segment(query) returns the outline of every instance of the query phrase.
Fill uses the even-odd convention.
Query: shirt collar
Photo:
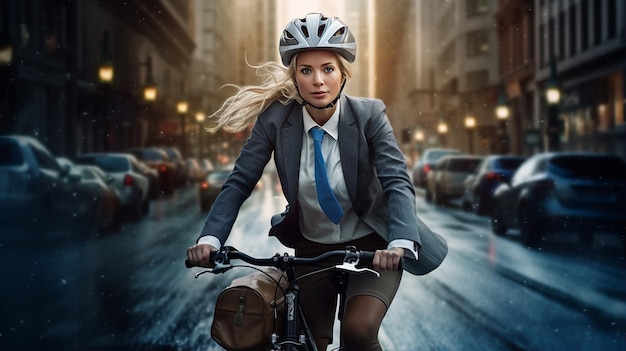
[[[338,100],[336,106],[337,107],[334,112],[330,118],[323,126],[319,126],[312,118],[304,106],[302,107],[303,115],[303,123],[305,132],[308,132],[312,128],[317,126],[321,128],[329,135],[336,140],[338,139],[338,127],[339,115],[341,107],[340,100]]]

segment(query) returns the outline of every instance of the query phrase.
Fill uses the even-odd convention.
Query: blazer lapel
[[[287,179],[286,185],[288,189],[283,189],[289,203],[295,203],[297,199],[299,175],[300,161],[302,145],[303,131],[302,111],[300,105],[294,104],[295,107],[291,109],[288,117],[282,128],[281,139],[283,146],[283,152],[282,159],[283,165]]]
[[[356,200],[357,190],[358,168],[358,130],[354,113],[352,109],[352,105],[348,103],[348,99],[342,94],[341,101],[341,110],[339,119],[338,130],[339,135],[338,140],[342,167],[348,192],[353,204]]]

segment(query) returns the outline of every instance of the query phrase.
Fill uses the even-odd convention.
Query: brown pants
[[[310,329],[316,338],[328,338],[332,343],[333,327],[337,305],[338,290],[330,278],[330,271],[325,271],[299,280],[300,290],[300,304]],[[370,295],[378,298],[389,308],[399,286],[402,274],[402,270],[384,271],[379,278],[370,273],[350,274],[346,291],[346,303],[353,297],[361,295]],[[379,249],[386,249],[387,243],[375,233],[362,238],[346,243],[325,245],[307,241],[295,249],[296,256],[311,257],[330,250],[341,250],[348,246],[354,246],[358,249],[372,251]],[[319,269],[319,267],[298,267],[296,271],[299,276]]]

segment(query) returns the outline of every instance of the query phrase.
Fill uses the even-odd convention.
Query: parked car
[[[170,160],[174,164],[175,174],[175,185],[178,187],[185,185],[188,182],[186,169],[184,160],[180,152],[177,148],[171,147],[161,147],[162,150],[166,152]]]
[[[39,239],[46,239],[46,235],[68,234],[72,235],[83,230],[81,222],[77,221],[75,215],[79,213],[81,204],[74,198],[81,176],[69,173],[69,169],[62,168],[49,150],[38,140],[29,136],[5,135],[0,137],[0,232],[10,236],[31,233]]]
[[[208,159],[200,159],[199,162],[202,172],[202,179],[206,178],[206,177],[209,173],[210,172],[214,170],[215,168],[212,162]]]
[[[176,184],[176,166],[170,159],[167,153],[162,149],[154,147],[148,147],[144,148],[134,148],[128,151],[136,157],[136,158],[144,163],[158,172],[158,184],[159,182],[158,190],[159,194],[168,195],[173,194]]]
[[[476,173],[469,175],[464,182],[464,193],[462,197],[462,205],[464,209],[470,210],[478,214],[485,214],[490,213],[491,203],[494,190],[501,182],[509,183],[513,174],[517,169],[527,158],[523,156],[507,155],[490,155],[485,158],[478,167]]]
[[[626,163],[622,158],[613,155],[594,153],[560,152],[536,154],[524,162],[514,174],[510,184],[502,183],[496,188],[493,198],[492,229],[496,235],[505,235],[509,228],[519,228],[522,244],[531,247],[537,246],[545,239],[544,235],[548,230],[572,231],[578,235],[583,247],[588,247],[592,240],[594,231],[605,230],[617,231],[625,244],[624,237],[626,233]]]
[[[131,220],[138,220],[141,216],[149,211],[149,180],[144,176],[143,171],[137,160],[133,155],[124,153],[96,153],[82,155],[76,158],[76,164],[95,165],[99,167],[114,179],[110,182],[119,192],[124,213],[128,213]]]
[[[144,176],[148,179],[149,183],[148,191],[149,199],[154,199],[158,198],[160,194],[159,183],[159,175],[156,169],[150,167],[146,164],[140,160],[136,160]]]
[[[428,174],[425,195],[427,201],[433,201],[438,205],[446,204],[450,199],[459,198],[463,195],[464,189],[464,181],[469,175],[475,172],[483,157],[479,156],[465,155],[447,155],[439,159],[433,168],[433,171]]]
[[[201,211],[205,212],[209,210],[220,192],[223,185],[228,178],[231,173],[233,169],[231,168],[223,168],[218,170],[215,170],[209,173],[204,181],[200,182],[199,187],[199,193],[200,207]]]
[[[197,159],[193,158],[188,158],[185,162],[187,177],[188,182],[198,182],[203,180],[206,176],[203,177],[203,172],[201,167]]]
[[[85,187],[89,188],[92,195],[92,200],[96,205],[96,211],[97,219],[96,223],[99,229],[108,229],[116,231],[120,229],[123,221],[122,216],[122,208],[121,197],[118,191],[111,185],[113,178],[109,176],[97,166],[81,165],[75,165],[76,169],[81,173],[81,181]]]
[[[77,226],[76,234],[86,237],[96,232],[98,228],[98,201],[96,198],[97,194],[95,193],[93,188],[90,184],[83,176],[83,172],[69,159],[65,157],[56,157],[57,161],[63,170],[69,174],[74,178],[79,180],[75,183],[73,199],[77,206],[77,211],[74,215],[74,220]]]
[[[424,150],[423,154],[415,165],[412,172],[414,186],[422,188],[426,188],[427,180],[427,176],[430,171],[437,161],[442,157],[447,155],[456,154],[462,154],[459,150],[454,149],[438,148],[430,148],[425,150]]]

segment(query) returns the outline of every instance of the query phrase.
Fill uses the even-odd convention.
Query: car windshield
[[[474,172],[481,160],[475,159],[477,160],[471,159],[454,159],[449,162],[448,170],[454,172],[459,172],[470,173]]]
[[[163,154],[159,151],[157,150],[152,150],[148,149],[144,150],[141,150],[138,157],[146,161],[159,161],[163,159]]]
[[[89,157],[81,158],[79,162],[82,163],[87,163],[94,164],[98,166],[106,172],[123,172],[128,171],[129,167],[129,162],[125,158],[121,157],[108,156],[104,157],[99,157]]]
[[[433,150],[428,154],[427,159],[432,161],[437,160],[444,156],[458,153],[458,152],[447,150]]]
[[[500,169],[509,170],[515,170],[524,162],[524,158],[502,158],[500,159],[499,159],[495,162],[496,168]]]
[[[18,146],[14,143],[9,141],[0,141],[0,166],[12,166],[21,165],[23,162],[23,158]]]
[[[181,159],[182,158],[178,156],[180,155],[173,149],[169,148],[165,148],[164,150],[168,155],[170,159],[176,161]]]
[[[593,179],[626,179],[626,164],[620,158],[608,156],[581,155],[555,156],[550,163],[550,167],[553,172],[565,177]]]

